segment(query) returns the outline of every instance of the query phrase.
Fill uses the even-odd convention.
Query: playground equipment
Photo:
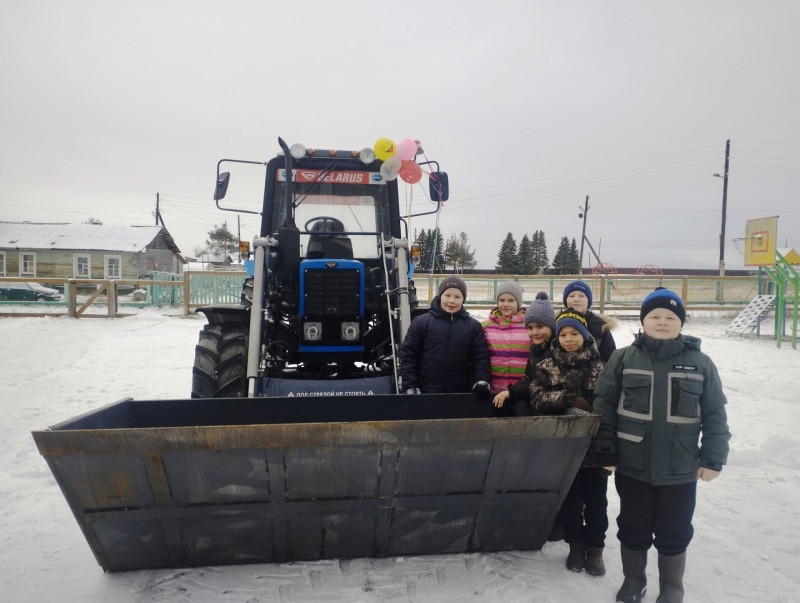
[[[800,253],[793,249],[777,249],[777,216],[747,220],[745,237],[733,240],[738,250],[744,249],[746,266],[758,266],[759,273],[758,288],[758,295],[733,321],[726,332],[744,334],[754,331],[759,336],[762,322],[774,307],[775,311],[774,334],[777,347],[781,347],[783,339],[786,335],[786,320],[791,317],[791,332],[790,339],[793,349],[797,348],[798,311],[800,304],[800,275],[795,267],[800,265]],[[787,305],[790,312],[787,317]]]

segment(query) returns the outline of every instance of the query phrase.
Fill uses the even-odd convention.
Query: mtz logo
[[[379,173],[373,173],[371,176],[371,178],[373,182],[380,182],[384,179],[383,178]]]

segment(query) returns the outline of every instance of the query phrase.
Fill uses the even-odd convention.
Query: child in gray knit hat
[[[537,363],[550,355],[550,345],[555,329],[555,312],[551,301],[546,293],[540,291],[524,313],[524,324],[530,343],[527,362],[524,374],[518,382],[509,385],[495,396],[493,400],[494,407],[500,408],[509,403],[515,416],[528,416],[532,414],[530,403],[530,381]]]

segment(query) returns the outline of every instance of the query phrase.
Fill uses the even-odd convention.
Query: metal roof
[[[177,253],[181,253],[168,231],[163,226],[136,226],[92,224],[46,223],[20,222],[0,222],[0,249],[77,250],[136,252],[142,251],[162,232],[168,248]]]

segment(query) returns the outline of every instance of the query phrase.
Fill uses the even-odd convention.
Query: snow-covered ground
[[[172,569],[104,574],[96,562],[44,460],[40,456],[29,433],[128,396],[140,399],[167,399],[188,397],[195,344],[205,319],[164,316],[153,311],[122,319],[88,318],[0,318],[0,501],[0,600],[12,602],[47,601],[99,603],[108,601],[369,602],[472,601],[579,602],[612,601],[622,577],[614,519],[619,505],[612,484],[609,490],[611,527],[606,546],[607,575],[603,579],[569,573],[563,566],[568,546],[562,542],[546,544],[543,550],[479,554]],[[694,540],[689,549],[686,579],[687,602],[800,602],[800,409],[800,352],[785,344],[779,350],[773,341],[730,338],[723,333],[731,317],[691,318],[684,330],[703,339],[703,348],[717,363],[729,399],[728,412],[733,439],[729,463],[718,480],[699,484]],[[614,333],[619,346],[629,343],[639,323],[625,320]],[[655,601],[657,590],[655,553],[651,552],[649,601]]]

